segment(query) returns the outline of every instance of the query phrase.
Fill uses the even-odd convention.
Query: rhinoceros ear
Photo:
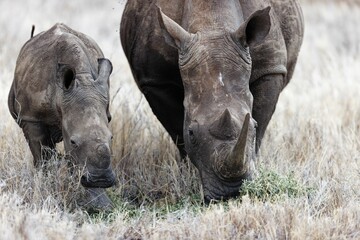
[[[269,14],[271,7],[269,6],[261,10],[255,11],[233,34],[234,37],[240,41],[243,45],[248,46],[254,45],[259,43],[265,39],[269,32],[271,27],[271,20]]]
[[[100,80],[108,80],[111,73],[112,73],[113,67],[111,61],[105,58],[99,58],[98,61],[98,79],[97,77],[96,81]]]
[[[76,75],[76,72],[74,68],[67,64],[65,64],[59,63],[58,66],[57,73],[60,80],[62,86],[67,90],[71,88],[74,84]]]
[[[189,33],[178,24],[163,13],[159,7],[157,7],[158,15],[158,19],[161,29],[162,27],[164,37],[167,44],[179,49],[181,48],[182,44],[189,42],[192,38],[193,34]]]

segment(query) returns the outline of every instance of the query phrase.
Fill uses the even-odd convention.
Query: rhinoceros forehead
[[[202,33],[198,32],[192,42],[189,43],[179,54],[179,63],[180,69],[184,69],[193,68],[200,64],[204,62],[210,61],[212,59],[219,59],[224,58],[231,59],[235,63],[241,65],[251,65],[251,59],[250,55],[249,50],[241,45],[238,41],[234,40],[230,33],[216,32]]]

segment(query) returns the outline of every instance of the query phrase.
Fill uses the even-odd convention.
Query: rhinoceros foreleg
[[[267,75],[262,77],[251,84],[250,88],[254,98],[253,105],[253,118],[257,121],[258,125],[256,132],[256,153],[259,149],[261,144],[262,139],[268,124],[275,110],[276,105],[280,93],[283,88],[283,75],[279,74],[272,75]]]
[[[49,130],[45,124],[38,122],[22,122],[21,127],[28,142],[34,161],[34,166],[38,168],[42,165],[43,161],[41,160],[45,159],[49,159],[51,156],[51,152],[46,149],[43,147],[47,147],[51,149],[55,149],[55,145],[51,139],[51,137],[49,133]]]
[[[169,85],[151,86],[142,86],[141,89],[154,113],[170,135],[172,139],[177,146],[179,150],[181,156],[183,159],[186,155],[183,136],[184,109],[183,102],[184,94],[181,88]]]

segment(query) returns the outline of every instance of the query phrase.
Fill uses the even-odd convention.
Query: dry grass
[[[169,137],[153,115],[148,105],[133,82],[130,71],[121,49],[118,35],[119,19],[125,1],[80,0],[76,1],[21,1],[1,0],[0,5],[0,77],[0,117],[0,239],[238,239],[360,239],[360,233],[360,81],[360,9],[357,4],[352,4],[318,1],[311,3],[304,1],[303,7],[306,23],[306,35],[296,73],[292,81],[281,95],[277,109],[269,126],[257,163],[258,169],[267,169],[251,187],[247,189],[249,194],[239,199],[206,207],[201,204],[201,188],[196,170],[190,163],[179,161],[176,150]],[[18,52],[30,35],[31,25],[35,23],[37,32],[50,28],[54,23],[60,21],[91,36],[97,41],[107,57],[112,60],[114,67],[112,78],[112,128],[115,136],[113,148],[114,164],[120,183],[108,191],[116,206],[113,212],[107,213],[89,214],[77,207],[76,201],[82,193],[76,174],[71,178],[67,168],[67,162],[59,156],[51,160],[47,171],[36,171],[33,167],[30,152],[21,131],[11,118],[6,103]],[[265,189],[264,198],[254,198],[249,189],[254,189],[256,194]],[[271,191],[280,191],[279,197],[274,198],[266,196]],[[300,194],[288,194],[291,189],[298,189]],[[274,184],[278,190],[271,190]]]

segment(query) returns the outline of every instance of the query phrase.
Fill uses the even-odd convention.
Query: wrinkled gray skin
[[[9,95],[8,102],[10,113],[22,129],[27,140],[33,156],[35,166],[40,168],[43,159],[47,160],[46,151],[42,151],[42,145],[55,150],[55,144],[63,140],[66,153],[71,157],[75,164],[85,169],[85,173],[81,179],[82,186],[93,188],[106,188],[112,186],[116,180],[110,165],[111,159],[111,140],[112,136],[108,126],[111,117],[109,111],[109,79],[112,69],[112,63],[103,57],[103,53],[95,42],[87,36],[75,31],[63,24],[56,24],[52,28],[33,37],[23,46],[17,60],[13,83]],[[88,192],[88,196],[95,197],[95,191],[99,195],[104,195],[103,190],[94,190]],[[110,205],[106,195],[101,198],[99,205]]]
[[[155,114],[177,144],[182,156],[188,155],[199,171],[203,185],[205,201],[216,199],[225,199],[236,196],[243,180],[251,177],[253,160],[260,146],[262,137],[274,111],[280,93],[292,77],[298,54],[303,38],[303,20],[301,10],[297,0],[206,0],[152,0],[148,1],[138,0],[128,0],[121,23],[121,41],[138,86],[146,97]]]

